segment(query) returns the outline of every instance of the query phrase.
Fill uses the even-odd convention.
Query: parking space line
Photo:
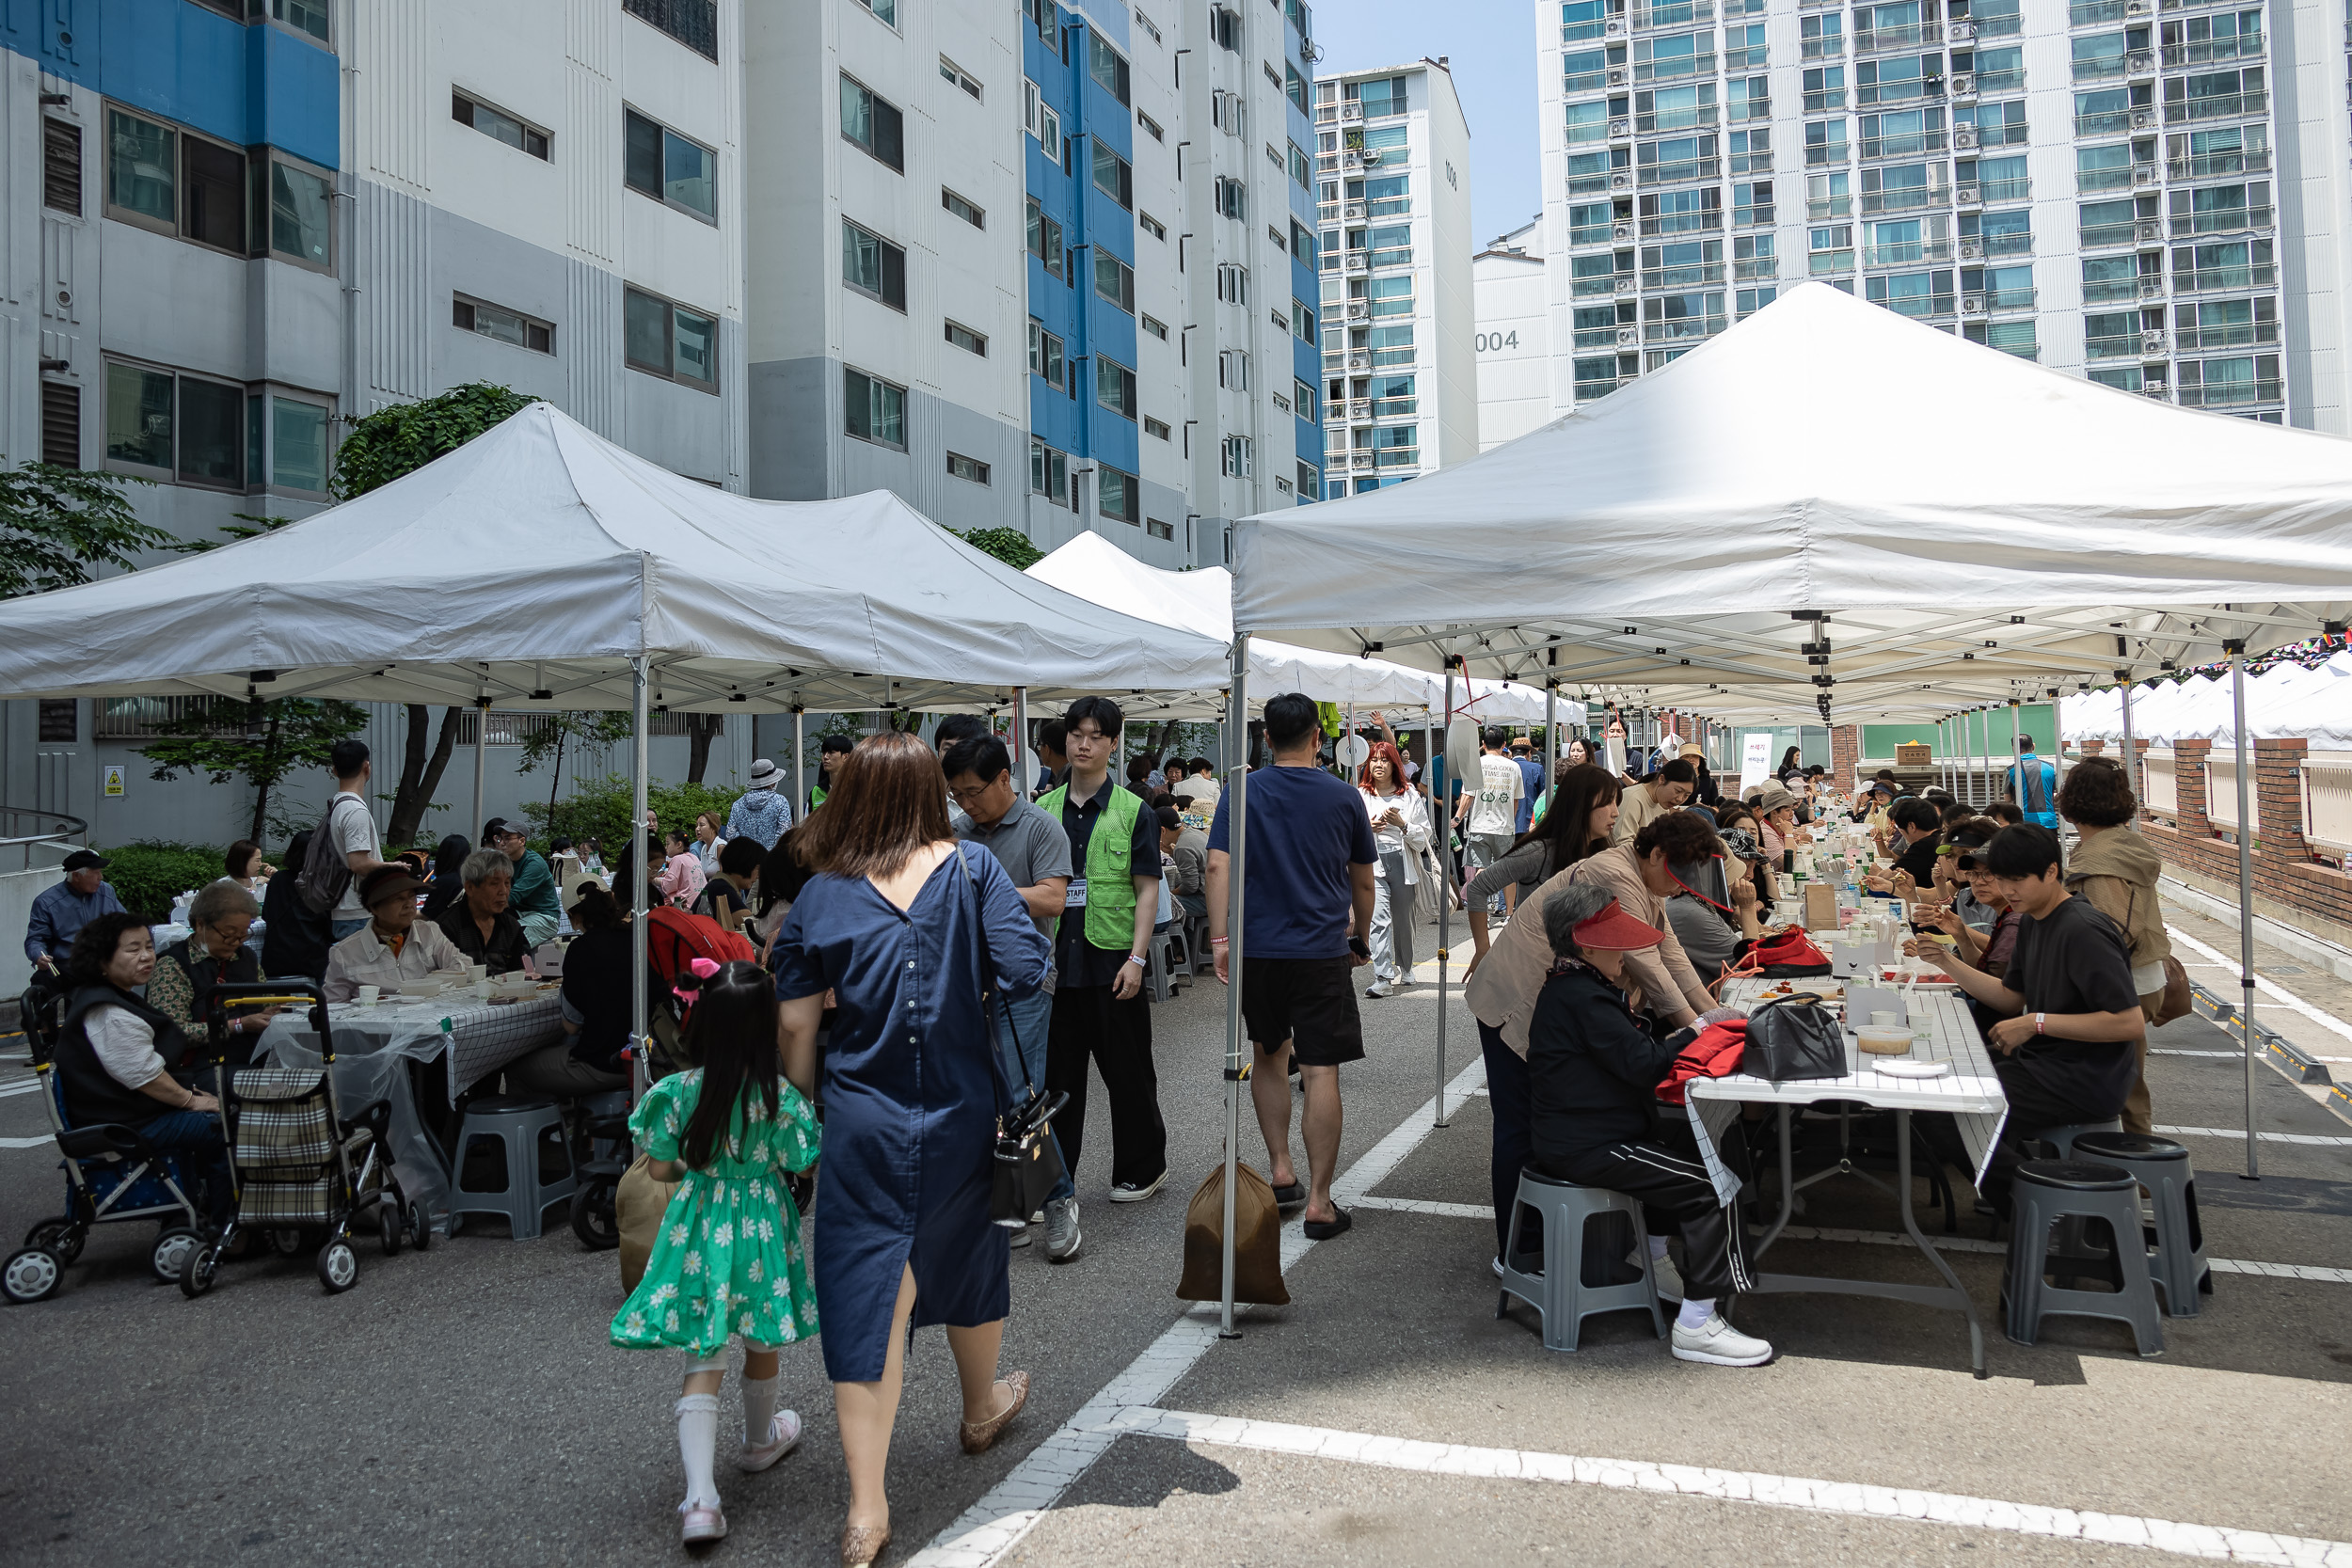
[[[2256,988],[2269,997],[2320,1026],[2348,1040],[2352,1040],[2352,1025],[2300,998],[2261,974],[2258,966],[2254,976]],[[2234,976],[2240,973],[2237,962],[2217,950],[2168,925],[2167,933],[2170,939],[2203,956],[2210,962],[2223,968]]]
[[[2256,1134],[2261,1141],[2303,1146],[2352,1148],[2352,1136],[2300,1134],[2263,1131]],[[2168,1136],[2192,1136],[2229,1139],[2242,1144],[2248,1136],[2244,1129],[2220,1129],[2177,1126],[2155,1126],[2153,1132]]]
[[[1116,1420],[1128,1408],[1149,1408],[1217,1342],[1216,1305],[1204,1304],[1189,1309],[1066,1422],[1016,1464],[1011,1472],[910,1559],[910,1568],[989,1568],[1022,1540],[1041,1516],[1121,1433]],[[1334,1181],[1333,1197],[1344,1207],[1357,1205],[1432,1132],[1440,1102],[1435,1095],[1410,1114]],[[1449,1113],[1484,1083],[1484,1061],[1474,1057],[1448,1085],[1443,1097]],[[1304,1239],[1301,1218],[1294,1216],[1282,1228],[1281,1263],[1285,1273],[1316,1243]]]
[[[1860,1518],[1889,1519],[2153,1549],[2207,1560],[2320,1568],[2352,1562],[2352,1544],[2251,1530],[1908,1489],[1686,1465],[1466,1446],[1161,1409],[1133,1408],[1120,1415],[1119,1433],[1439,1475],[1599,1486]]]

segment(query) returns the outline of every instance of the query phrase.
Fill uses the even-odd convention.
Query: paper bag
[[[1238,1164],[1235,1197],[1235,1301],[1282,1307],[1290,1303],[1280,1266],[1280,1214],[1268,1181],[1247,1164]],[[1224,1168],[1221,1161],[1196,1191],[1186,1211],[1182,1274],[1177,1292],[1181,1300],[1212,1301],[1222,1299]]]

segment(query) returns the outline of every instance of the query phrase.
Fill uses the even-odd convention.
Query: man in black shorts
[[[1270,1155],[1270,1180],[1284,1207],[1305,1202],[1305,1235],[1318,1241],[1342,1234],[1352,1222],[1330,1197],[1343,1128],[1338,1066],[1365,1055],[1351,969],[1371,961],[1366,937],[1374,912],[1376,847],[1359,792],[1317,766],[1321,735],[1317,705],[1307,696],[1289,692],[1266,703],[1263,728],[1275,763],[1248,775],[1242,1012],[1254,1050],[1250,1094]],[[1216,972],[1230,984],[1228,920],[1230,878],[1229,795],[1219,800],[1208,840],[1207,895]],[[1309,1186],[1298,1184],[1289,1147],[1290,1101],[1287,1054],[1295,1054],[1305,1093],[1302,1131],[1310,1170]]]

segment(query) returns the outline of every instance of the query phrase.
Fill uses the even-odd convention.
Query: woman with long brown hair
[[[1374,868],[1376,903],[1368,940],[1373,952],[1374,983],[1365,991],[1366,997],[1382,998],[1412,986],[1413,952],[1412,934],[1421,857],[1432,842],[1426,801],[1406,780],[1402,756],[1392,741],[1374,741],[1356,782],[1372,821],[1377,855]]]
[[[1009,1231],[990,1222],[995,1120],[1004,1105],[988,1008],[1003,1005],[993,992],[1026,993],[1043,983],[1052,956],[1012,881],[991,854],[957,846],[946,813],[947,785],[936,754],[911,735],[869,736],[837,762],[825,806],[803,822],[794,844],[811,872],[773,945],[784,1069],[791,1082],[825,1107],[825,1172],[814,1206],[814,1268],[822,1338],[852,1490],[840,1560],[851,1568],[877,1558],[891,1536],[884,1478],[910,1325],[944,1324],[961,1385],[963,1450],[983,1452],[1026,1403],[1028,1374],[995,1375],[1009,1297]],[[820,1062],[816,1038],[828,991],[837,1008]]]
[[[1489,949],[1486,901],[1507,887],[1518,887],[1521,898],[1568,866],[1607,847],[1618,812],[1623,782],[1603,768],[1584,763],[1561,769],[1551,795],[1558,806],[1514,841],[1509,850],[1479,873],[1464,892],[1474,950],[1471,970]]]

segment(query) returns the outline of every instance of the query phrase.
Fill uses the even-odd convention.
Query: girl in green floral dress
[[[742,1399],[746,1430],[737,1464],[745,1473],[769,1469],[795,1446],[802,1427],[796,1412],[777,1409],[777,1347],[818,1333],[816,1297],[806,1274],[799,1214],[785,1184],[785,1172],[807,1170],[818,1159],[818,1131],[808,1101],[780,1075],[772,978],[751,963],[695,959],[692,966],[701,987],[685,1038],[686,1054],[703,1066],[660,1081],[635,1109],[629,1124],[657,1180],[680,1180],[662,1220],[644,1278],[612,1322],[611,1342],[625,1349],[683,1348],[690,1363],[676,1412],[688,1492],[680,1507],[685,1543],[715,1541],[727,1532],[713,1478],[719,1400],[729,1338],[743,1340]]]

